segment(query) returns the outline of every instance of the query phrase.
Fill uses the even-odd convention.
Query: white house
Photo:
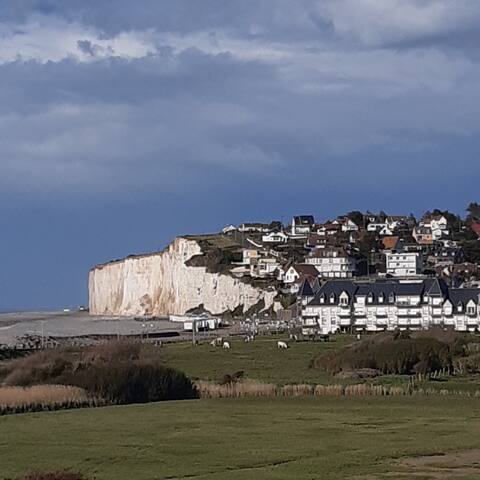
[[[307,264],[315,266],[320,276],[324,278],[348,278],[353,276],[356,271],[357,263],[355,258],[347,253],[343,248],[335,247],[328,247],[314,250],[305,260]]]
[[[385,225],[381,230],[380,228],[379,235],[382,236],[391,236],[394,234],[394,230],[387,225]]]
[[[386,228],[388,229],[388,227],[387,223],[383,222],[379,223],[372,222],[367,225],[367,231],[372,232],[379,232]]]
[[[289,238],[285,233],[280,231],[281,232],[270,232],[269,234],[265,235],[262,236],[262,242],[265,243],[287,243]]]
[[[284,284],[290,284],[296,282],[302,276],[318,277],[318,271],[314,266],[306,264],[295,264],[288,267],[285,271],[283,278]]]
[[[450,326],[459,331],[480,331],[480,289],[450,288],[440,279],[427,279],[420,281],[408,281],[390,280],[373,282],[329,281],[319,288],[313,299],[302,307],[302,324],[305,329],[314,329],[320,333],[326,334],[341,331],[376,331],[402,329],[426,329],[432,326]]]
[[[340,223],[335,220],[331,222],[329,221],[323,224],[318,226],[316,232],[319,236],[332,236],[337,235],[338,232],[341,228]]]
[[[344,217],[340,219],[341,229],[344,232],[349,232],[358,231],[359,229],[358,225],[349,218],[348,217]]]
[[[311,231],[313,227],[314,223],[314,217],[311,215],[302,215],[300,216],[294,216],[292,219],[292,225],[291,232],[292,236],[304,236],[308,235]]]
[[[259,258],[260,257],[260,253],[258,249],[254,248],[244,248],[242,251],[242,264],[246,265],[250,265],[252,261]]]
[[[275,275],[281,266],[277,259],[269,257],[260,257],[262,258],[252,259],[250,263],[250,275],[253,277],[265,277]]]
[[[445,236],[449,236],[448,222],[445,216],[441,215],[431,215],[424,217],[420,223],[420,226],[426,227],[431,229],[433,238],[434,240],[438,240]]]
[[[422,272],[423,266],[422,255],[417,252],[386,252],[386,273],[395,276],[413,276],[418,275]]]
[[[271,230],[268,224],[258,223],[243,223],[237,228],[241,232],[262,233],[267,233]]]

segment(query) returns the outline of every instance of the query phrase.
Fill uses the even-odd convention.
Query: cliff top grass
[[[238,250],[241,245],[231,237],[220,234],[203,234],[201,235],[182,235],[175,238],[183,238],[189,240],[196,241],[200,246],[204,254],[205,254],[213,250],[232,251]],[[98,264],[91,268],[91,271],[124,261],[124,260],[129,259],[143,258],[162,254],[169,246],[173,242],[171,242],[162,250],[158,250],[150,252],[134,254],[131,254],[123,258],[115,259],[102,263]]]
[[[200,400],[19,415],[0,417],[1,440],[0,445],[0,478],[14,478],[31,470],[41,471],[64,470],[79,471],[98,480],[156,480],[191,478],[202,480],[249,480],[253,478],[264,480],[317,479],[383,480],[389,478],[420,478],[424,479],[479,478],[479,454],[477,449],[480,427],[478,420],[478,399],[467,399],[436,397],[386,397],[364,398],[305,397],[295,398],[221,400]],[[431,466],[431,462],[442,465],[439,470]],[[442,455],[432,460],[425,455]]]
[[[181,237],[183,238],[195,241],[199,243],[204,251],[208,250],[209,248],[230,249],[236,249],[240,246],[239,242],[235,241],[232,237],[220,234],[206,234],[202,235],[186,235]]]

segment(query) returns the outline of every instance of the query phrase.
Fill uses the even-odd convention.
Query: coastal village
[[[341,331],[372,331],[427,328],[434,325],[450,326],[459,331],[477,331],[480,327],[480,205],[473,203],[468,206],[466,218],[462,218],[447,211],[434,210],[427,212],[418,219],[411,215],[391,215],[384,212],[377,213],[353,211],[326,221],[319,221],[311,214],[294,216],[289,226],[275,220],[270,223],[245,223],[227,226],[220,232],[242,246],[229,255],[229,273],[245,280],[274,284],[282,295],[284,309],[278,312],[279,317],[286,319],[301,319],[303,335],[328,334]]]

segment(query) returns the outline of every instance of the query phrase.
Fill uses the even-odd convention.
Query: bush
[[[446,368],[450,368],[452,363],[451,344],[446,343],[429,336],[421,335],[412,338],[405,332],[396,332],[377,335],[367,338],[360,342],[346,347],[341,350],[315,359],[313,365],[332,374],[337,374],[341,372],[362,369],[373,369],[378,370],[385,374],[400,374],[427,373]]]
[[[117,404],[142,403],[166,400],[173,400],[197,398],[197,393],[195,387],[186,375],[173,369],[158,365],[136,363],[128,364],[122,362],[110,363],[93,365],[66,376],[62,379],[62,383],[76,386],[82,388],[92,395]]]
[[[164,366],[155,347],[127,342],[113,342],[84,349],[67,349],[39,352],[26,357],[12,361],[4,365],[0,371],[0,381],[10,386],[29,386],[43,384],[54,384],[80,387],[90,395],[114,403],[131,403],[191,398],[197,398],[197,393],[193,384],[183,373]]]

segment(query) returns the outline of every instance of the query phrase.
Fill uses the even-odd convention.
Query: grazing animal
[[[230,349],[230,343],[226,341],[224,341],[223,344],[223,348],[226,349]]]
[[[253,336],[255,335],[247,335],[244,340],[246,342],[244,343],[253,342],[255,337]]]
[[[277,348],[280,349],[287,349],[288,347],[287,343],[282,341],[278,341],[277,344]]]
[[[211,341],[210,344],[210,345],[215,347],[217,346],[216,339],[215,339]]]

